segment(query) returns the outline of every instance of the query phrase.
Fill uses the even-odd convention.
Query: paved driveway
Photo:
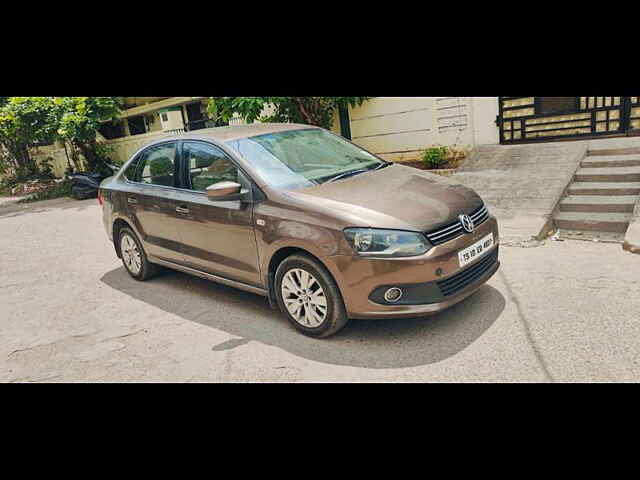
[[[640,256],[623,252],[619,245],[578,242],[547,242],[542,246],[527,248],[502,246],[502,269],[475,295],[439,316],[421,319],[378,321],[352,321],[340,334],[325,340],[314,340],[298,334],[263,298],[180,273],[169,272],[149,282],[137,282],[129,278],[116,257],[101,225],[101,212],[96,200],[77,201],[65,199],[0,209],[0,381],[448,381],[639,381],[640,373]]]

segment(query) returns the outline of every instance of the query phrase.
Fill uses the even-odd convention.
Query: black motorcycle
[[[71,174],[70,173],[72,197],[79,200],[91,198],[96,198],[97,196],[99,186],[102,181],[115,173],[120,168],[114,165],[106,165],[113,171],[107,174],[95,172],[83,172]]]

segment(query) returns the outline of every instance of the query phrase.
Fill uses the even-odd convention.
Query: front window
[[[185,142],[183,148],[183,157],[188,165],[191,188],[197,191],[206,191],[206,188],[216,183],[224,181],[238,182],[238,169],[228,157],[218,148],[208,144],[197,142]]]
[[[287,189],[301,188],[327,182],[339,176],[378,168],[386,163],[371,154],[333,134],[320,129],[307,129],[272,133],[228,142],[231,147],[251,164],[265,181],[273,187]]]

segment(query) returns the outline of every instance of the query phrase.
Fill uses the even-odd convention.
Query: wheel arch
[[[132,227],[130,223],[125,220],[121,218],[118,218],[114,220],[112,227],[112,237],[114,245],[115,250],[118,258],[122,258],[120,247],[119,237],[120,231],[123,227],[128,227],[137,234],[136,230]]]
[[[275,297],[275,274],[278,267],[285,259],[294,254],[303,254],[313,259],[323,266],[328,273],[337,284],[335,277],[330,269],[322,259],[308,250],[297,246],[286,246],[280,248],[274,252],[269,261],[266,274],[267,280],[266,278],[268,297],[269,303],[271,307],[277,309],[277,301]]]

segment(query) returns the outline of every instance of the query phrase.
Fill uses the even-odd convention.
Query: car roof
[[[289,123],[256,123],[244,125],[218,127],[199,130],[192,132],[167,136],[145,145],[145,147],[158,143],[174,140],[213,140],[222,143],[233,140],[252,137],[260,135],[278,132],[306,129],[320,129],[320,127],[309,125]]]

